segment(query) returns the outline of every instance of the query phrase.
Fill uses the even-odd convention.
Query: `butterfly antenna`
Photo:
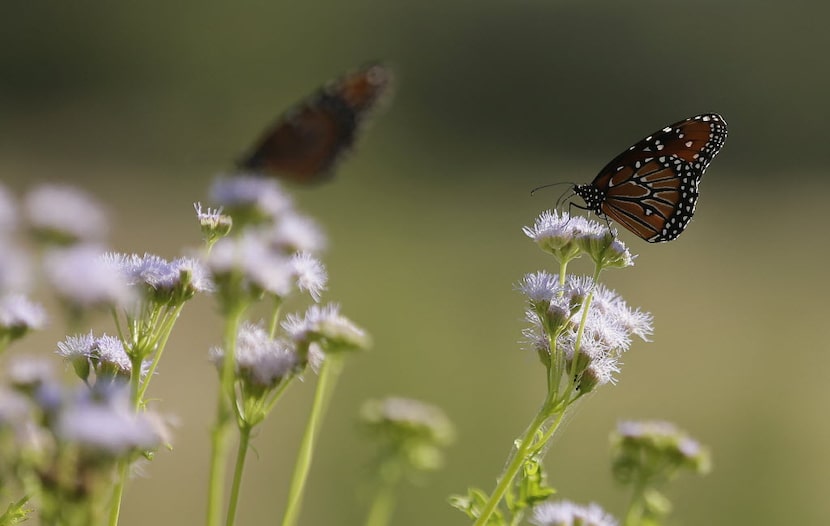
[[[556,183],[553,183],[540,186],[536,187],[530,191],[531,197],[537,191],[541,189],[561,185],[569,185],[573,186],[574,184],[575,183],[565,182],[560,182]]]

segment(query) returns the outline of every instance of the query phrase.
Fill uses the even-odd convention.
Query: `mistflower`
[[[550,339],[555,339],[557,352],[568,362],[568,371],[583,375],[578,387],[586,393],[596,386],[614,381],[614,374],[619,372],[619,358],[630,347],[632,333],[646,341],[652,332],[652,319],[649,313],[630,309],[618,294],[586,277],[569,276],[562,287],[557,276],[542,272],[527,275],[517,288],[527,296],[529,307],[525,315],[531,326],[523,331],[525,346],[535,351],[544,365],[549,368],[552,363]],[[587,298],[592,295],[592,299],[587,316],[583,316]],[[584,318],[582,334],[578,342],[579,329]],[[575,359],[579,360],[575,368],[571,361]],[[577,342],[579,354],[575,355]]]
[[[133,369],[133,363],[120,339],[106,334],[96,338],[90,330],[88,334],[69,336],[63,341],[58,342],[56,353],[68,361],[73,367],[76,373],[82,380],[87,381],[90,371],[94,372],[98,379],[104,378],[110,380],[116,378],[129,378]],[[145,375],[150,363],[144,362],[138,374]]]
[[[106,215],[100,205],[88,194],[73,187],[62,185],[43,185],[31,191],[25,198],[25,207],[31,228],[35,236],[41,241],[52,244],[67,245],[102,241],[106,235],[108,227]]]
[[[233,222],[231,216],[224,214],[221,207],[217,209],[206,208],[203,212],[201,203],[193,203],[201,229],[206,242],[210,247],[217,240],[228,235],[232,228]]]
[[[675,476],[682,469],[705,475],[711,468],[711,459],[708,451],[690,436],[670,422],[660,421],[624,421],[619,423],[611,438],[613,453],[613,472],[618,481],[626,483],[647,481],[651,484],[664,482]]]
[[[29,392],[43,385],[52,383],[55,377],[54,370],[51,363],[43,359],[27,357],[16,357],[8,366],[8,376],[10,384],[16,388],[25,392]]]
[[[339,306],[335,304],[330,304],[323,307],[316,305],[311,306],[302,318],[295,315],[288,315],[282,325],[290,337],[300,348],[312,342],[318,342],[326,353],[348,350],[366,350],[370,345],[371,341],[367,333],[339,313]]]
[[[322,262],[310,254],[305,252],[293,254],[290,261],[294,271],[297,285],[300,290],[308,292],[315,302],[319,302],[321,297],[322,292],[326,289],[327,277],[326,269]]]
[[[161,418],[149,411],[134,412],[130,404],[126,385],[117,389],[113,388],[101,398],[100,393],[95,396],[80,397],[60,412],[55,431],[57,439],[67,444],[74,445],[87,454],[97,457],[120,457],[132,452],[140,452],[156,448],[164,441],[167,432],[161,422]]]
[[[70,306],[78,309],[103,307],[107,308],[122,307],[131,303],[133,296],[126,281],[117,266],[101,257],[103,251],[95,246],[80,245],[71,248],[51,250],[44,256],[44,268],[46,276],[60,298]]]
[[[361,421],[366,432],[380,443],[378,447],[381,455],[380,464],[388,467],[391,460],[415,471],[434,471],[443,466],[443,448],[449,445],[454,439],[454,429],[452,424],[440,408],[413,399],[390,397],[382,400],[370,400],[364,403],[361,409]]]
[[[199,261],[193,258],[180,258],[170,262],[158,256],[146,253],[142,256],[135,254],[130,255],[115,253],[108,253],[103,256],[104,260],[118,267],[127,282],[132,286],[141,287],[140,294],[155,303],[178,305],[192,298],[196,293],[207,292],[213,290],[213,284],[204,265]]]
[[[579,256],[580,248],[574,241],[583,236],[603,231],[607,229],[595,221],[588,220],[581,216],[572,216],[566,212],[553,211],[543,211],[535,221],[533,226],[523,228],[523,232],[535,242],[542,250],[555,256],[561,262],[566,262]]]
[[[237,342],[234,357],[236,361],[236,369],[237,377],[247,385],[249,392],[258,393],[275,387],[285,378],[294,372],[298,364],[297,354],[288,342],[271,339],[267,331],[261,326],[246,322],[241,325],[237,334]],[[211,351],[211,359],[220,370],[224,364],[225,353],[222,348],[215,347]]]
[[[273,221],[282,214],[291,209],[292,203],[289,197],[285,194],[276,180],[248,175],[236,175],[236,176],[220,178],[214,181],[210,191],[212,200],[220,205],[240,225],[268,223]]]
[[[515,287],[527,297],[531,305],[535,306],[539,305],[545,308],[553,300],[564,293],[564,288],[560,286],[558,275],[553,275],[545,271],[540,271],[530,274],[526,274],[521,282]]]
[[[585,232],[576,238],[576,243],[580,249],[587,253],[599,268],[623,268],[633,265],[633,257],[624,243],[618,239],[616,231],[612,231],[605,227],[588,232]]]
[[[29,331],[42,329],[45,325],[47,320],[46,310],[39,304],[33,302],[23,295],[19,294],[10,294],[0,298],[0,339],[14,340],[21,337]]]
[[[320,252],[325,248],[326,240],[324,235],[315,221],[311,218],[289,210],[281,216],[270,229],[267,235],[270,242],[280,250],[288,253],[301,252],[316,254]]]
[[[396,397],[388,397],[383,399],[366,401],[361,408],[361,419],[366,425],[376,428],[380,433],[401,435],[404,440],[412,439],[423,440],[439,445],[448,445],[453,441],[455,434],[454,427],[446,415],[440,408],[415,399]]]
[[[223,298],[230,294],[244,293],[254,297],[266,293],[282,298],[288,295],[293,287],[294,270],[289,259],[272,251],[258,235],[248,232],[238,237],[221,239],[214,246],[207,259],[207,263],[220,294]]]
[[[618,526],[618,522],[614,517],[604,511],[599,505],[592,503],[587,506],[581,506],[569,501],[546,502],[535,507],[530,523],[539,526]]]

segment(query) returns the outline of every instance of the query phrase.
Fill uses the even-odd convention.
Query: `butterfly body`
[[[693,216],[699,194],[698,187],[704,171],[725,142],[727,131],[726,121],[718,114],[703,114],[670,125],[650,135],[616,157],[603,168],[590,184],[574,185],[573,192],[585,200],[585,208],[618,223],[648,242],[662,242],[674,240],[683,232]]]
[[[369,111],[375,106],[386,90],[391,80],[391,71],[379,64],[373,64],[349,74],[331,83],[286,113],[265,133],[249,155],[238,163],[241,169],[264,173],[301,183],[311,183],[323,181],[330,177],[337,162],[354,143],[359,128]]]

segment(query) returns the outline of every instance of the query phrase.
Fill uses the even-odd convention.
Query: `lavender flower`
[[[571,216],[566,212],[553,211],[543,211],[535,221],[533,226],[523,227],[523,232],[535,242],[542,250],[555,256],[560,262],[566,262],[579,256],[580,250],[575,241],[583,236],[596,234],[608,230],[604,226],[594,221],[588,220],[581,216]]]
[[[340,314],[338,305],[330,304],[323,307],[316,305],[310,307],[302,318],[295,315],[289,315],[282,325],[289,336],[299,347],[314,342],[318,342],[326,353],[344,350],[354,350],[367,349],[370,345],[370,339],[367,333],[352,322]]]
[[[664,421],[623,421],[618,424],[616,433],[612,434],[612,444],[614,452],[614,474],[619,481],[626,483],[646,477],[652,484],[671,479],[682,468],[701,474],[707,473],[711,468],[711,460],[708,450],[686,433],[672,423]]]
[[[86,193],[73,187],[61,185],[42,185],[29,193],[25,200],[25,207],[33,232],[40,240],[61,245],[68,245],[78,243],[99,242],[104,239],[108,229],[108,225],[105,213],[98,203]]]
[[[290,262],[293,268],[297,285],[300,290],[308,292],[315,301],[319,303],[322,292],[326,289],[327,275],[326,270],[322,262],[310,254],[304,252],[295,254],[291,258]]]
[[[280,297],[286,297],[293,287],[294,270],[289,259],[272,251],[261,237],[253,233],[246,233],[238,237],[221,239],[214,246],[208,257],[207,262],[218,288],[223,289],[222,296],[235,293],[230,288],[241,286],[248,294],[255,296],[263,292]]]
[[[47,316],[43,307],[39,304],[33,302],[23,295],[19,294],[10,294],[0,298],[0,334],[5,334],[13,337],[12,339],[19,338],[30,330],[37,330],[42,329],[45,325],[47,320]]]
[[[436,406],[431,405],[418,400],[398,397],[389,397],[379,400],[369,400],[364,403],[361,409],[361,420],[367,425],[378,428],[383,433],[402,435],[405,440],[414,439],[427,441],[436,445],[447,445],[453,441],[455,433],[453,425],[442,410]]]
[[[324,235],[314,220],[293,211],[288,211],[280,216],[279,220],[273,225],[267,234],[269,241],[278,249],[287,253],[302,252],[317,254],[325,248],[326,240]]]
[[[614,517],[606,513],[599,505],[592,503],[587,506],[581,506],[568,501],[547,502],[535,507],[533,516],[530,520],[531,524],[538,526],[618,526],[618,522]]]
[[[67,360],[73,367],[76,373],[82,380],[87,381],[90,372],[94,372],[97,378],[103,378],[109,380],[116,378],[129,378],[133,371],[133,362],[127,352],[122,341],[114,336],[104,335],[96,338],[91,331],[87,334],[70,336],[57,344],[57,354]],[[149,362],[144,362],[139,373],[142,377],[148,372]]]
[[[127,283],[131,286],[140,288],[140,295],[158,304],[164,305],[169,304],[178,305],[192,298],[196,293],[213,291],[213,284],[206,268],[199,260],[192,258],[180,258],[170,262],[158,256],[146,253],[142,256],[135,254],[106,253],[103,257],[104,261],[118,268]]]
[[[291,209],[292,205],[290,198],[284,193],[277,181],[269,179],[247,175],[239,175],[217,179],[214,183],[210,191],[212,199],[220,205],[238,222],[242,225],[272,222],[283,213]]]
[[[222,213],[222,208],[215,209],[207,208],[203,211],[201,203],[195,203],[194,206],[201,229],[207,243],[210,247],[217,240],[229,234],[232,228],[233,222],[231,216]]]
[[[236,369],[237,377],[250,387],[249,391],[256,392],[272,389],[278,385],[281,381],[294,372],[298,364],[298,359],[296,353],[290,344],[284,341],[271,339],[268,333],[261,326],[245,322],[240,326],[237,336],[237,345],[235,351]],[[221,348],[216,347],[211,350],[211,359],[219,369],[224,365],[225,351]]]
[[[55,429],[56,437],[61,441],[75,445],[88,454],[109,457],[120,457],[132,452],[138,452],[156,448],[165,440],[167,433],[159,417],[150,411],[134,412],[129,402],[127,387],[120,387],[107,393],[104,397],[82,397],[66,407],[60,414]]]
[[[117,266],[101,257],[103,251],[95,246],[79,245],[68,249],[56,249],[46,254],[44,261],[44,268],[46,275],[59,297],[69,305],[79,309],[102,307],[110,308],[121,307],[129,304],[133,297],[127,283],[123,278]]]
[[[631,334],[636,335],[646,341],[652,332],[652,319],[650,314],[629,308],[619,295],[586,277],[568,277],[562,286],[557,276],[542,272],[527,275],[517,288],[527,296],[529,307],[525,315],[531,326],[522,332],[527,346],[536,351],[543,363],[549,367],[551,363],[551,339],[556,342],[556,352],[561,353],[568,362],[578,358],[579,363],[575,371],[582,374],[580,389],[589,391],[598,385],[614,381],[614,374],[619,372],[619,358],[631,346]],[[579,329],[587,299],[592,294],[593,298],[584,321],[581,338],[578,342]]]

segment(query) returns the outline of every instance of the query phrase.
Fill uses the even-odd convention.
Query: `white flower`
[[[34,329],[36,330],[41,329],[45,326],[47,319],[46,310],[39,304],[33,302],[23,295],[17,294],[10,294],[0,298],[0,327],[7,329],[26,330]]]
[[[265,388],[275,387],[284,378],[294,370],[298,362],[297,356],[293,349],[287,342],[271,339],[267,332],[260,326],[246,322],[241,325],[238,331],[235,355],[237,373],[244,379],[258,387]],[[221,368],[224,362],[225,351],[218,347],[212,349],[211,354],[212,361]]]
[[[290,260],[293,268],[299,289],[308,292],[315,301],[319,302],[322,292],[326,289],[327,275],[326,270],[322,262],[310,254],[303,252],[295,254]]]
[[[35,232],[48,239],[53,237],[65,242],[97,242],[103,240],[108,230],[107,218],[101,206],[88,194],[78,189],[63,185],[43,185],[31,191],[25,198],[25,207],[30,224]]]
[[[227,210],[236,210],[243,209],[251,211],[260,216],[273,219],[292,208],[292,203],[289,197],[284,192],[276,180],[246,175],[238,175],[232,177],[218,178],[213,184],[210,190],[211,198]]]
[[[618,526],[618,522],[614,517],[606,513],[599,505],[592,503],[587,506],[581,506],[565,500],[556,502],[547,502],[536,506],[530,522],[537,526]]]
[[[319,342],[326,353],[344,349],[354,350],[359,349],[367,349],[371,342],[367,333],[352,322],[340,314],[338,305],[330,304],[323,307],[316,305],[311,306],[302,318],[289,313],[282,325],[292,340],[298,344],[313,342]]]
[[[246,233],[239,237],[220,239],[214,246],[208,257],[207,263],[216,281],[222,276],[237,275],[242,277],[250,285],[280,297],[288,296],[293,286],[294,276],[294,270],[288,258],[281,256],[270,249],[261,237],[253,233]]]
[[[44,259],[44,268],[46,275],[59,297],[70,304],[80,308],[124,306],[132,300],[132,294],[118,267],[101,257],[103,251],[97,247],[86,245],[79,245],[71,248],[53,250],[47,253]]]
[[[272,243],[286,252],[308,252],[314,254],[321,252],[325,248],[326,239],[316,222],[312,219],[292,211],[288,211],[281,216],[271,229],[268,235]]]
[[[161,420],[154,413],[147,411],[135,413],[130,405],[125,388],[120,388],[118,392],[109,394],[104,400],[92,397],[81,398],[61,412],[56,427],[56,435],[63,441],[78,445],[84,450],[119,456],[131,451],[139,451],[152,449],[160,445],[164,439],[166,432],[161,426]]]

